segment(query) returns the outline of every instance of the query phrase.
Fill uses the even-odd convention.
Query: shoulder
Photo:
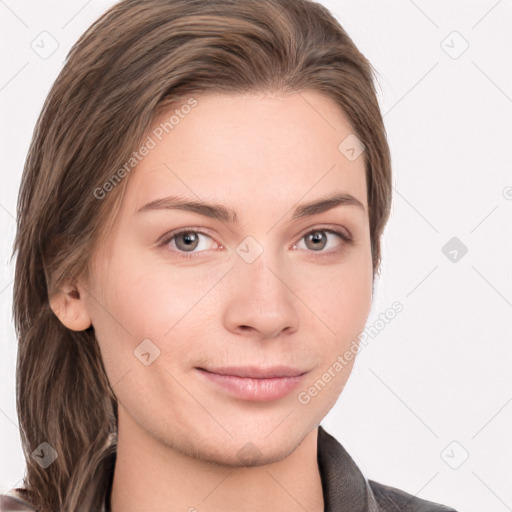
[[[379,508],[378,510],[384,512],[458,512],[454,509],[444,505],[419,498],[402,490],[376,482],[372,480],[367,480],[370,486]]]
[[[27,511],[34,512],[35,508],[25,501],[13,494],[0,494],[0,512],[8,512]]]

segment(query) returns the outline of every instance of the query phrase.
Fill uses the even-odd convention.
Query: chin
[[[196,458],[203,460],[210,463],[223,466],[238,467],[257,467],[275,463],[282,460],[292,453],[301,440],[299,439],[293,444],[288,436],[288,443],[277,446],[273,443],[261,443],[243,442],[239,443],[235,440],[228,443],[224,443],[220,452],[213,447],[209,450],[201,451],[196,451]]]
[[[196,432],[186,435],[187,439],[183,439],[184,445],[176,448],[186,455],[214,464],[233,467],[256,467],[278,462],[289,456],[301,443],[311,430],[317,426],[319,422],[314,422],[311,427],[294,422],[287,425],[274,422],[270,425],[253,425],[248,427],[246,418],[244,433],[231,428],[232,436],[222,430],[220,434],[212,436],[212,432]]]

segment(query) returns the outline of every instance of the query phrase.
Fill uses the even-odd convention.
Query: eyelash
[[[344,242],[340,248],[328,251],[306,251],[314,253],[317,252],[320,256],[326,256],[339,254],[344,248],[345,244],[352,245],[354,242],[352,237],[344,231],[328,228],[316,228],[309,231],[300,237],[300,241],[309,235],[318,232],[324,232],[336,235]],[[203,235],[211,239],[211,236],[195,228],[183,228],[166,234],[158,245],[163,247],[168,245],[173,239],[184,233],[191,233]],[[173,249],[173,251],[178,253],[180,258],[191,259],[199,256],[204,251],[188,253],[181,251],[178,249]]]

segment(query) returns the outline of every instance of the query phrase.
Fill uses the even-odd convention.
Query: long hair
[[[14,284],[13,315],[19,343],[17,365],[17,407],[21,438],[27,469],[20,493],[41,512],[99,510],[108,495],[116,452],[117,402],[103,365],[93,326],[79,333],[65,327],[50,308],[49,299],[65,282],[90,273],[90,259],[111,225],[129,175],[103,194],[98,194],[139,147],[155,119],[172,106],[204,92],[235,94],[317,91],[332,99],[345,115],[358,139],[365,145],[364,156],[374,277],[380,266],[380,237],[389,216],[391,203],[391,164],[386,135],[373,81],[376,72],[327,8],[311,0],[121,0],[90,26],[71,49],[64,66],[49,93],[38,119],[24,167],[17,207],[17,230],[13,253],[17,253]],[[48,449],[57,458],[45,468],[33,455],[35,450]]]

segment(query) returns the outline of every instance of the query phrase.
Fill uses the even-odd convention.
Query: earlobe
[[[50,306],[55,315],[57,316],[63,325],[72,330],[77,331],[81,331],[85,330],[91,326],[91,320],[83,298],[80,294],[76,287],[70,286],[66,286],[58,290],[50,299]]]

